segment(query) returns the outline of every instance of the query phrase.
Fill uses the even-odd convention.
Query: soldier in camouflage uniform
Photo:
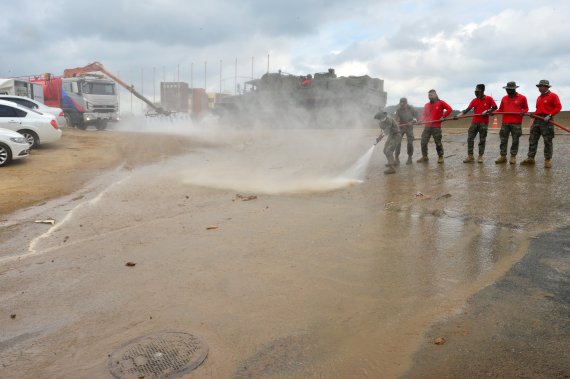
[[[444,163],[444,151],[442,141],[441,123],[452,113],[452,107],[444,101],[439,98],[435,90],[431,89],[428,93],[429,102],[425,104],[423,113],[421,117],[422,123],[424,123],[424,129],[421,138],[421,145],[422,157],[416,161],[419,163],[424,162],[428,162],[428,144],[431,137],[433,136],[438,156],[438,163]]]
[[[474,113],[471,124],[468,130],[467,149],[467,158],[462,162],[467,163],[474,162],[474,142],[477,134],[479,134],[479,142],[478,146],[479,152],[477,162],[483,163],[483,157],[485,150],[489,119],[489,114],[493,111],[497,109],[497,105],[491,96],[485,95],[485,84],[477,84],[475,88],[475,98],[469,103],[468,107],[452,118],[456,121],[460,116],[469,113],[472,109]]]
[[[537,98],[535,115],[543,118],[543,120],[535,118],[530,129],[528,158],[521,162],[522,165],[532,165],[535,163],[534,158],[536,154],[540,136],[542,136],[544,141],[544,155],[545,159],[544,164],[544,168],[551,168],[551,162],[553,151],[554,126],[550,121],[560,112],[562,107],[558,95],[550,91],[550,85],[548,80],[541,80],[537,86],[541,95]]]
[[[400,144],[401,140],[401,135],[400,128],[394,119],[388,116],[386,112],[382,111],[377,113],[378,114],[374,117],[379,120],[379,126],[381,130],[381,133],[377,139],[377,143],[381,140],[383,136],[388,136],[383,151],[387,159],[388,163],[386,164],[387,168],[384,172],[386,174],[392,174],[396,172],[395,167],[395,160],[394,153],[396,149]]]
[[[406,135],[407,141],[407,150],[408,158],[406,164],[412,164],[412,157],[414,150],[413,144],[414,138],[413,129],[414,123],[417,123],[417,113],[413,106],[409,105],[406,98],[401,98],[398,109],[396,111],[396,120],[400,125],[401,137],[400,144],[397,145],[395,152],[395,164],[399,165],[399,158],[403,136]]]
[[[523,117],[528,111],[528,104],[525,96],[517,92],[518,87],[514,81],[510,81],[504,88],[508,94],[502,98],[497,112],[505,112],[502,117],[502,122],[500,132],[500,157],[494,162],[497,164],[503,164],[507,162],[507,151],[509,135],[513,137],[510,152],[510,157],[509,164],[515,164],[519,146],[519,140],[522,133],[522,125]]]

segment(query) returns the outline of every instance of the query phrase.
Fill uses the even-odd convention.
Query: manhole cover
[[[131,379],[172,378],[196,369],[204,360],[208,353],[208,345],[201,339],[191,334],[183,333],[168,332],[148,335],[135,339],[111,354],[109,363],[111,372],[115,378],[124,379]]]

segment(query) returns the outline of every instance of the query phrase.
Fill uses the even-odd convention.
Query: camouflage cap
[[[542,81],[541,79],[537,85],[536,85],[537,87],[542,86],[552,87],[551,86],[549,82],[549,80],[542,79]]]
[[[374,119],[381,120],[385,119],[387,116],[387,112],[382,110],[381,110],[375,114]]]

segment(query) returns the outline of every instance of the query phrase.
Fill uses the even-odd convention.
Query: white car
[[[42,113],[46,113],[54,115],[59,127],[65,127],[67,123],[63,110],[60,108],[47,106],[39,101],[22,96],[8,95],[0,95],[0,100],[4,100],[13,102],[24,106],[28,108],[36,110]]]
[[[0,128],[0,166],[3,166],[9,163],[10,161],[23,158],[28,156],[30,147],[28,143],[25,138],[20,134],[11,130]]]
[[[37,147],[42,143],[49,143],[57,141],[61,138],[62,132],[58,125],[54,115],[44,114],[12,102],[0,100],[0,128],[4,128],[15,131],[21,134],[25,137],[31,148]]]

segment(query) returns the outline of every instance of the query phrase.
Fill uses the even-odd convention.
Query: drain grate
[[[191,334],[174,332],[167,332],[148,335],[135,339],[111,354],[109,364],[112,375],[119,379],[157,379],[172,378],[196,369],[204,360],[208,353],[208,346],[202,339]]]

